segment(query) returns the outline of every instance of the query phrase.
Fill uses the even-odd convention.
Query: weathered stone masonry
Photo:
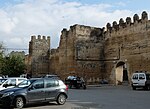
[[[27,73],[30,73],[33,77],[35,76],[39,76],[43,75],[47,73],[49,73],[49,58],[50,42],[50,37],[48,36],[46,40],[46,36],[40,37],[42,36],[38,35],[37,39],[36,36],[31,36],[31,41],[29,43],[29,58],[27,59],[31,59],[28,62],[28,63],[30,66],[30,71]]]
[[[56,67],[55,67],[55,71],[49,70],[56,73],[60,75],[63,79],[69,75],[75,75],[82,76],[88,79],[90,83],[90,79],[92,79],[95,81],[99,81],[100,75],[100,66],[102,66],[102,63],[98,61],[102,58],[101,53],[103,46],[102,42],[103,40],[102,34],[103,30],[99,28],[89,27],[90,26],[77,25],[73,25],[75,26],[71,26],[69,31],[68,31],[65,29],[62,30],[62,32],[59,47],[57,51],[51,57],[50,66],[51,64],[50,68],[53,69],[52,65],[53,66],[58,66]],[[56,55],[57,53],[57,57]]]
[[[133,20],[129,17],[127,17],[125,22],[121,17],[118,24],[114,20],[113,24],[107,23],[106,28],[99,28],[81,25],[77,25],[71,26],[69,30],[65,29],[62,30],[60,39],[59,48],[50,50],[49,61],[44,64],[46,70],[48,68],[50,73],[57,74],[64,80],[68,75],[77,75],[82,76],[86,79],[88,83],[97,83],[104,79],[108,80],[109,83],[120,84],[124,81],[130,81],[131,74],[136,71],[145,71],[150,72],[150,33],[150,22],[148,19],[148,14],[144,11],[141,16],[141,20],[137,14],[133,15]],[[33,49],[34,45],[33,42],[37,42],[32,39],[30,43],[30,54],[32,54],[32,62],[37,60],[37,54],[42,54],[47,57],[46,53],[47,54],[50,48],[50,38],[49,41],[48,46],[43,43],[45,45],[38,46],[37,49],[45,48],[41,52],[37,52]],[[43,69],[41,73],[47,72],[45,71]],[[43,63],[39,65],[43,66]],[[31,67],[32,71],[33,73],[33,69]],[[38,74],[39,72],[35,72]]]
[[[115,60],[111,62],[105,62],[105,66],[107,70],[106,70],[105,74],[109,75],[111,83],[112,82],[118,84],[118,83],[123,81],[123,76],[124,72],[123,71],[126,70],[125,72],[127,72],[128,80],[130,81],[131,74],[136,71],[145,71],[150,72],[150,40],[150,22],[148,19],[147,13],[144,11],[142,14],[141,19],[139,19],[139,17],[136,13],[133,17],[133,22],[132,22],[130,17],[127,17],[125,23],[121,18],[118,25],[115,20],[113,23],[113,24],[112,28],[111,26],[108,22],[107,26],[107,30],[105,34],[105,51],[104,56],[105,54],[105,59],[109,59],[110,58]]]

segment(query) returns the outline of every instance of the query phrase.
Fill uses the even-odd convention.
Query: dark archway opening
[[[123,81],[128,81],[128,76],[127,69],[124,68],[123,71]]]

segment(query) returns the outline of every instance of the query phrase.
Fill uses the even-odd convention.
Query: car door
[[[133,86],[138,86],[138,82],[139,78],[138,77],[138,73],[134,73],[136,74],[133,74],[132,79]]]
[[[45,100],[45,94],[44,87],[44,83],[43,79],[39,79],[41,80],[36,80],[29,88],[27,92],[27,96],[28,102],[32,102],[41,101]]]
[[[139,80],[139,86],[145,86],[146,78],[145,74],[143,73],[139,73],[139,77],[138,82]]]
[[[59,91],[59,85],[58,80],[52,79],[45,79],[45,96],[46,100],[51,100],[55,99]]]

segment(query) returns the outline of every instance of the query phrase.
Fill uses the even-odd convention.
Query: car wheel
[[[150,90],[150,85],[148,85],[148,90]]]
[[[134,86],[131,87],[133,88],[131,89],[136,90],[136,87]]]
[[[61,105],[65,104],[66,100],[66,96],[64,94],[60,94],[57,99],[57,103],[60,105]]]
[[[83,89],[86,89],[86,85],[83,85]]]
[[[147,85],[143,88],[146,90],[148,90],[148,86]]]
[[[80,84],[77,84],[76,87],[76,89],[80,89]]]
[[[70,90],[72,87],[72,85],[69,85]]]
[[[21,97],[17,97],[15,100],[15,107],[20,109],[23,108],[24,104],[23,98]]]

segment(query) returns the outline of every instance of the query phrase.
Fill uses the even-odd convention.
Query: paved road
[[[55,103],[45,104],[31,105],[24,108],[26,109],[150,109],[150,91],[146,91],[141,89],[134,91],[132,90],[130,86],[104,86],[106,85],[99,87],[88,87],[87,90],[79,89],[69,89],[69,97],[65,105],[58,105]]]
[[[86,91],[82,90],[74,90],[70,91],[70,95],[74,95],[74,96],[71,96],[70,101],[71,103],[81,107],[84,107],[86,109],[150,109],[150,91],[145,91],[140,89],[135,91],[132,90],[130,86],[104,86],[100,87],[96,87],[90,88],[87,90]],[[73,100],[72,103],[71,101],[72,100]],[[75,95],[73,94],[77,94]]]

